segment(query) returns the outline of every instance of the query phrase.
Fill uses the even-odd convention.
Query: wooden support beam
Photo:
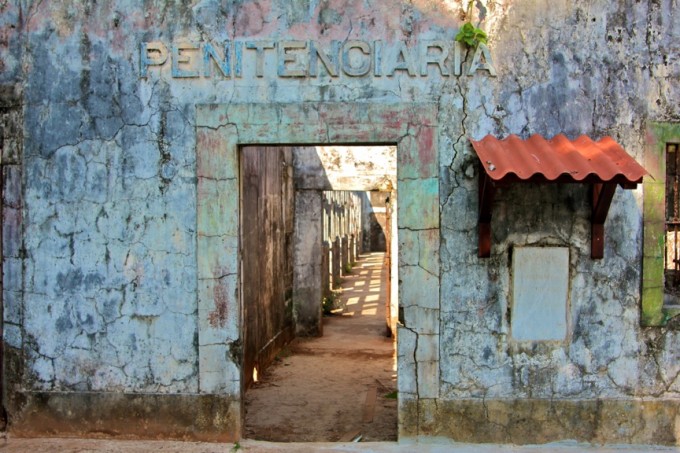
[[[596,259],[602,259],[604,255],[604,225],[616,188],[616,183],[598,183],[593,185],[592,194],[591,234],[591,258]]]
[[[490,224],[492,215],[492,206],[496,188],[483,167],[481,166],[479,180],[479,217],[478,221],[479,239],[478,257],[490,257],[491,251],[491,228]]]

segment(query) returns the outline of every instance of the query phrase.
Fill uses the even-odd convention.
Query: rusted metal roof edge
[[[539,134],[534,134],[526,141],[513,134],[501,140],[489,134],[480,140],[469,139],[483,167],[490,178],[496,182],[533,182],[616,183],[625,186],[641,183],[643,176],[650,174],[613,139],[607,135],[596,142],[584,135],[574,140],[570,140],[561,134],[547,140]]]

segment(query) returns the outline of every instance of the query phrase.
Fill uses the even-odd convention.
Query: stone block
[[[433,335],[419,334],[415,357],[417,362],[439,362],[439,335]]]
[[[642,273],[642,278],[645,283],[645,287],[663,286],[664,278],[664,257],[663,255],[654,257],[648,256],[644,257]]]
[[[22,170],[19,165],[7,165],[3,167],[3,172],[2,176],[3,180],[3,191],[2,195],[3,199],[3,206],[20,209],[22,202],[22,189],[21,184]]]
[[[380,142],[381,140],[385,140],[385,131],[377,128],[367,128],[365,124],[348,123],[348,124],[329,125],[327,139],[329,142],[342,143],[361,143]]]
[[[418,406],[418,397],[414,394],[403,394],[400,390],[398,404],[398,414],[399,444],[409,444],[413,443],[414,446],[413,451],[418,451],[417,445],[417,437],[419,433],[419,426],[420,410]]]
[[[223,276],[236,274],[238,270],[238,250],[239,242],[237,237],[233,236],[199,236],[197,243],[197,266],[198,278],[204,279],[209,278],[219,278]]]
[[[239,138],[240,142],[259,144],[280,143],[284,143],[289,142],[287,138],[281,136],[281,125],[277,123],[271,124],[262,124],[253,123],[239,127]],[[284,127],[283,133],[288,132]]]
[[[397,383],[400,403],[405,396],[410,395],[416,395],[418,390],[417,385],[415,354],[417,335],[408,329],[398,325],[398,336],[399,340],[397,344],[397,353],[398,357],[397,364],[397,374],[399,377]]]
[[[415,231],[407,229],[401,229],[398,232],[399,250],[398,248],[399,256],[399,262],[401,265],[418,266],[420,259],[420,247],[419,243],[420,231]]]
[[[439,369],[440,363],[437,359],[437,361],[416,362],[418,381],[417,380],[418,388],[418,396],[421,398],[435,398],[439,397],[439,377],[440,373]]]
[[[440,310],[436,308],[429,308],[418,306],[408,306],[403,308],[404,320],[405,326],[419,334],[428,335],[434,335],[439,333],[440,329]]]
[[[397,373],[399,377],[397,383],[399,396],[406,394],[410,394],[417,395],[418,391],[418,379],[416,375],[416,363],[403,363],[403,361],[398,361],[397,368]]]
[[[5,345],[17,349],[21,349],[23,345],[22,334],[22,330],[19,325],[11,324],[5,324],[3,331],[3,338]]]
[[[199,371],[200,393],[219,394],[231,395],[237,397],[240,393],[240,369],[232,362],[227,344],[212,344],[207,345],[199,346]]]
[[[652,222],[656,221],[661,222],[665,221],[665,209],[664,205],[665,195],[665,182],[650,182],[646,181],[644,185],[644,198],[645,202],[643,206],[643,211],[645,222]],[[663,180],[665,180],[665,176],[664,174]]]
[[[252,124],[256,124],[275,125],[280,123],[283,117],[290,118],[295,122],[299,110],[293,108],[285,109],[285,104],[278,104],[271,106],[259,104],[249,104],[247,107],[247,119],[241,116],[236,115],[236,110],[230,109],[230,120],[236,122],[245,122],[244,120]],[[286,110],[285,114],[281,114],[283,109]]]
[[[398,336],[397,349],[398,363],[413,364],[415,359],[416,345],[418,336],[415,332],[408,328],[403,327],[402,325],[398,325],[397,330]]]
[[[327,131],[323,125],[304,123],[298,123],[294,124],[286,125],[286,127],[279,127],[276,131],[279,135],[279,139],[283,142],[301,144],[313,144],[322,141],[321,137],[324,137]]]
[[[418,265],[433,275],[439,276],[440,270],[440,256],[439,252],[440,244],[440,229],[431,229],[429,230],[422,230],[418,232],[419,240],[419,247],[418,252],[419,256]]]
[[[2,235],[2,251],[3,257],[19,258],[22,241],[22,215],[19,209],[8,207],[3,207],[2,212],[3,216]]]
[[[663,257],[665,246],[665,222],[661,221],[656,221],[656,222],[646,219],[645,223],[643,243],[643,251],[645,260],[649,257]]]
[[[12,258],[8,257],[3,260],[2,271],[3,278],[2,279],[2,287],[3,291],[18,292],[22,291],[22,282],[24,271],[22,264],[22,260],[19,258]],[[5,299],[4,304],[6,310],[7,302]]]
[[[22,140],[19,138],[4,138],[2,145],[2,155],[1,159],[3,164],[19,164],[19,157],[21,154],[21,148]]]
[[[313,105],[307,104],[298,105],[288,104],[279,104],[278,109],[278,118],[281,123],[291,123],[308,124],[313,125],[318,124],[323,126],[323,122],[320,117],[319,111]]]
[[[214,180],[202,178],[198,181],[197,220],[198,235],[206,236],[218,236],[222,235],[238,237],[239,227],[239,185],[237,180]]]
[[[438,178],[431,178],[429,179],[414,179],[398,180],[398,194],[399,199],[398,208],[398,227],[401,235],[401,229],[422,230],[439,228],[439,182]]]
[[[438,165],[436,141],[436,128],[432,127],[422,127],[417,129],[416,136],[410,135],[403,138],[399,145],[398,160],[399,164],[398,175],[400,179],[424,179],[436,177],[438,170]]]
[[[196,174],[198,178],[218,179],[216,180],[237,178],[239,174],[239,164],[237,147],[238,141],[238,133],[236,127],[230,125],[216,129],[198,128],[196,138],[196,146],[207,151],[197,153],[196,168]]]
[[[399,266],[400,288],[400,305],[404,307],[413,306],[419,306],[425,308],[439,309],[439,281],[438,276],[435,276],[420,267],[414,266]]]
[[[24,308],[22,302],[21,292],[11,291],[4,289],[2,293],[3,301],[3,312],[4,322],[13,323],[20,325],[23,319],[23,312]]]
[[[231,275],[217,279],[203,279],[198,281],[198,313],[199,345],[205,345],[217,343],[223,343],[229,340],[233,340],[239,337],[240,308],[237,290],[237,275]]]
[[[228,112],[235,108],[239,107],[243,108],[243,105],[215,104],[206,104],[204,105],[197,105],[196,110],[196,125],[198,129],[207,128],[215,129],[222,125],[229,123],[229,116]]]
[[[440,417],[438,399],[432,398],[421,398],[418,401],[418,406],[419,422],[418,426],[419,432],[419,436],[437,436],[440,431]]]

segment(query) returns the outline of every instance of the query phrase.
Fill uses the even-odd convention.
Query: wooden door
[[[293,219],[294,211],[294,194],[292,172],[292,150],[288,147],[246,146],[241,149],[242,186],[241,215],[242,255],[243,327],[244,355],[243,359],[245,389],[252,383],[254,369],[259,372],[269,364],[284,345],[290,341],[293,335],[292,302],[293,269],[292,250]]]

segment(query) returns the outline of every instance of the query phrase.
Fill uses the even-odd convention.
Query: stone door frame
[[[399,299],[404,325],[399,328],[397,344],[400,436],[411,434],[416,427],[402,425],[401,420],[413,420],[411,411],[426,400],[439,397],[439,324],[440,296],[439,246],[440,242],[438,120],[436,103],[383,103],[290,103],[196,105],[198,324],[199,392],[227,397],[232,401],[229,415],[242,422],[235,432],[241,432],[243,416],[240,359],[241,317],[239,286],[240,282],[240,180],[239,145],[369,145],[392,144],[397,146],[397,174],[399,255],[398,259]]]

